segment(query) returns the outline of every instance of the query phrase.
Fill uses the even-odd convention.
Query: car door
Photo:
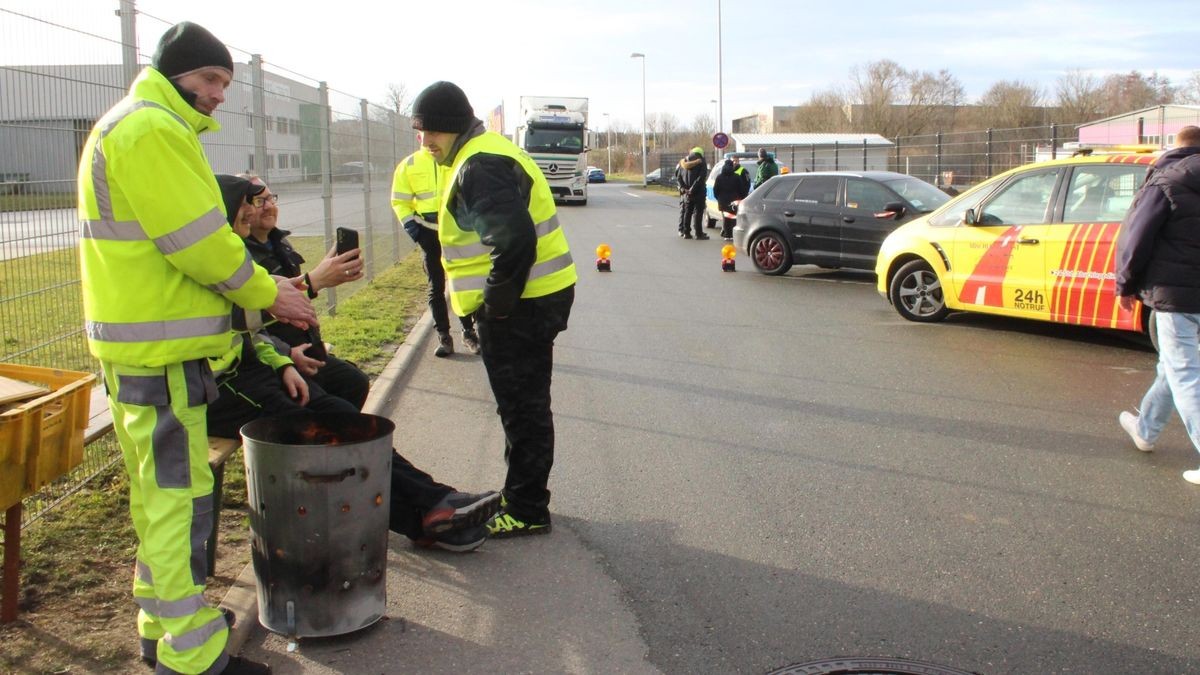
[[[840,210],[840,235],[841,267],[872,270],[884,238],[898,226],[896,216],[886,213],[885,206],[892,202],[908,203],[883,184],[865,178],[847,177],[845,181],[845,191]]]
[[[1058,202],[1062,217],[1050,227],[1044,240],[1048,269],[1050,318],[1055,321],[1092,326],[1135,330],[1140,327],[1140,305],[1132,311],[1121,310],[1115,294],[1115,256],[1117,235],[1126,212],[1145,176],[1146,165],[1115,163],[1079,164],[1071,168]]]
[[[841,177],[814,175],[801,177],[789,200],[784,206],[783,215],[791,231],[793,256],[797,262],[811,262],[828,266],[837,266],[840,261],[840,215],[838,205],[838,196],[841,186]]]
[[[1054,197],[1063,168],[1053,167],[1033,170],[1017,174],[987,197],[974,211],[974,223],[965,223],[956,229],[951,274],[953,289],[959,302],[972,310],[1041,319],[1049,319],[1046,277],[1047,270],[1044,241],[1048,238]]]

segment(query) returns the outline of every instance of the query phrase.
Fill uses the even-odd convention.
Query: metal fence
[[[110,25],[80,25],[57,3],[46,3],[36,16],[0,8],[0,40],[7,54],[44,55],[48,60],[69,52],[75,62],[13,64],[11,55],[0,68],[0,327],[0,361],[97,372],[99,366],[88,354],[84,337],[77,249],[78,225],[75,209],[76,169],[84,143],[94,122],[126,94],[130,81],[149,60],[160,35],[175,21],[135,12],[132,0],[111,0],[117,12]],[[263,177],[279,195],[280,224],[303,251],[306,242],[311,264],[332,246],[335,226],[359,229],[366,265],[366,280],[321,293],[323,312],[335,313],[339,294],[352,293],[411,250],[412,242],[401,231],[390,208],[390,185],[393,166],[418,147],[408,117],[274,64],[266,56],[231,47],[236,69],[224,103],[214,116],[223,128],[201,138],[214,173],[253,172]],[[119,450],[111,438],[89,445],[84,465],[25,504],[26,524],[119,458]]]

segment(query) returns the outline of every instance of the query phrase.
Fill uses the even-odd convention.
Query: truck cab
[[[516,144],[528,153],[544,174],[556,201],[566,203],[586,205],[588,188],[587,153],[588,149],[587,98],[522,97],[523,124],[516,129]]]

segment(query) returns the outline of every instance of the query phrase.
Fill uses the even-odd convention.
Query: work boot
[[[696,234],[695,239],[700,240],[706,240],[710,239],[710,236],[702,231],[701,231]]]
[[[435,548],[453,552],[463,553],[472,551],[478,548],[486,541],[488,532],[484,525],[451,531],[431,537],[422,537],[414,540],[414,546],[431,549]]]
[[[438,333],[438,340],[439,344],[435,350],[435,356],[442,358],[447,357],[455,352],[452,339],[448,331],[444,332],[440,331]]]
[[[500,509],[500,494],[493,491],[475,494],[454,491],[449,493],[424,515],[422,522],[423,533],[427,537],[435,539],[449,532],[481,526]]]
[[[473,354],[480,354],[480,347],[478,337],[476,331],[473,329],[464,329],[462,332],[462,338],[464,346]]]
[[[269,675],[272,671],[269,665],[250,660],[239,656],[230,656],[227,663],[226,667],[221,671],[221,675]]]

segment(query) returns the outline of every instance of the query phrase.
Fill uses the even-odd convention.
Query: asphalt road
[[[588,206],[559,209],[581,276],[570,328],[557,342],[554,388],[558,449],[552,484],[555,532],[546,538],[491,542],[471,556],[417,552],[394,536],[389,559],[389,620],[351,637],[304,641],[291,653],[281,637],[258,634],[246,647],[283,672],[598,672],[755,673],[826,657],[864,655],[917,659],[982,673],[1199,673],[1196,506],[1200,491],[1179,474],[1199,462],[1177,420],[1150,455],[1135,451],[1115,422],[1117,413],[1136,404],[1153,375],[1155,356],[1136,340],[1111,333],[962,314],[935,326],[906,323],[875,293],[872,275],[797,267],[781,278],[760,276],[740,257],[736,274],[721,272],[720,241],[684,241],[675,237],[675,200],[610,183],[593,187]],[[472,491],[501,486],[503,438],[478,357],[435,358],[425,344],[389,408],[402,452],[442,480]],[[612,273],[595,272],[592,252],[600,242],[613,247]]]

